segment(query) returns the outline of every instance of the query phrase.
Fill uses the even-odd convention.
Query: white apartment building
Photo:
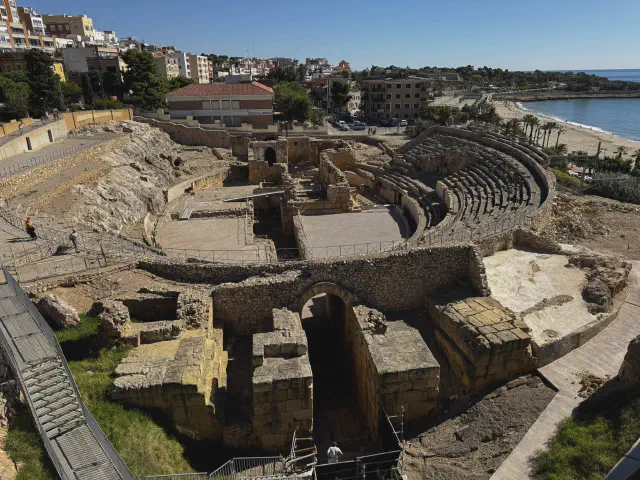
[[[179,75],[185,77],[192,78],[191,70],[191,66],[189,56],[189,54],[180,51],[176,51],[167,55],[176,59],[179,67]]]
[[[209,61],[207,57],[199,55],[190,54],[188,55],[191,73],[191,77],[194,81],[194,83],[201,84],[209,84]]]
[[[158,72],[164,77],[169,80],[176,78],[180,75],[180,71],[178,63],[176,59],[170,56],[161,54],[155,54],[154,57],[156,61],[158,68]]]

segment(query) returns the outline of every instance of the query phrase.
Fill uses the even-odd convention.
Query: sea
[[[600,132],[610,133],[631,140],[640,141],[640,98],[586,98],[588,99],[552,100],[520,103],[519,107],[524,110],[531,111],[554,120]],[[640,69],[622,69],[618,70],[582,70],[586,73],[598,75],[613,80],[635,81],[640,82]],[[570,70],[576,72],[580,70]]]

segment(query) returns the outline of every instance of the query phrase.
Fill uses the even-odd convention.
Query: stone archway
[[[353,314],[354,295],[340,285],[330,282],[319,282],[307,287],[301,294],[299,306],[303,328],[307,336],[309,357],[313,378],[313,418],[314,440],[319,449],[321,459],[332,442],[336,441],[346,455],[359,454],[364,446],[365,451],[374,451],[376,446],[370,435],[363,413],[359,407],[354,387],[357,375],[364,372],[358,372],[352,345],[353,330],[355,318]]]
[[[264,160],[267,161],[267,162],[269,166],[273,166],[276,162],[277,160],[277,156],[275,150],[271,147],[266,147],[264,151]]]

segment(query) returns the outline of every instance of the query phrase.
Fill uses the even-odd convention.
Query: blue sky
[[[640,68],[640,0],[554,0],[484,0],[329,0],[319,1],[297,0],[171,0],[18,0],[18,5],[30,5],[42,13],[86,14],[93,18],[95,28],[114,29],[119,36],[133,36],[153,44],[175,45],[185,51],[245,56],[254,54],[264,58],[280,56],[302,59],[309,57],[327,57],[333,64],[345,59],[358,69],[372,65],[423,66],[458,66],[466,64],[522,70]]]

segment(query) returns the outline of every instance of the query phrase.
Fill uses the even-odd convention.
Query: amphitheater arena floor
[[[403,238],[405,227],[401,219],[394,211],[380,208],[356,213],[348,213],[324,215],[311,215],[303,216],[304,228],[308,239],[313,247],[326,247],[342,245],[356,245],[370,243],[398,241]]]

